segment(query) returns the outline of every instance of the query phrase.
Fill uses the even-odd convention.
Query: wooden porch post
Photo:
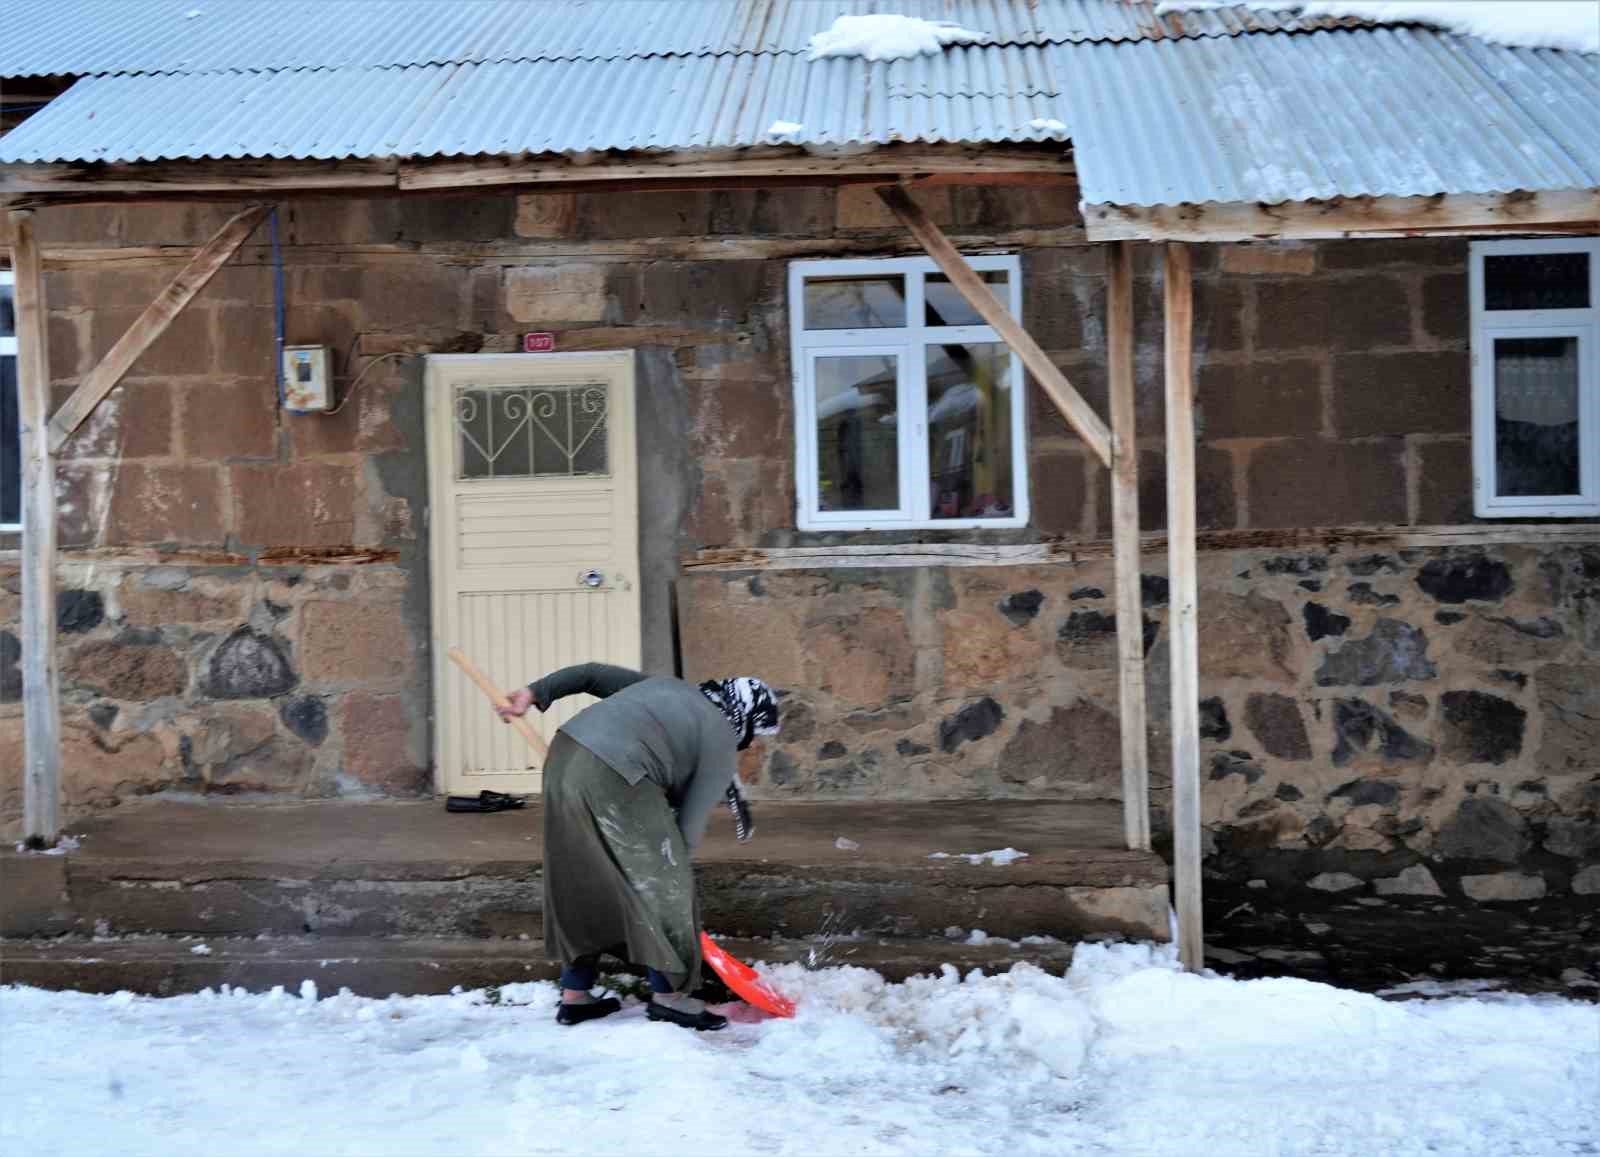
[[[1174,878],[1180,958],[1185,969],[1195,972],[1204,966],[1200,863],[1200,823],[1195,468],[1191,344],[1193,312],[1191,262],[1185,243],[1166,243],[1164,277],[1167,513],[1169,551],[1172,767],[1174,847]]]
[[[1150,849],[1148,754],[1140,560],[1137,456],[1135,406],[1131,243],[1115,242],[1108,247],[1108,346],[1111,419],[1114,445],[1111,482],[1115,594],[1120,680],[1119,710],[1126,845],[1131,849]]]
[[[14,285],[18,358],[18,406],[22,457],[21,494],[23,521],[22,552],[22,662],[25,748],[24,783],[24,837],[29,847],[54,847],[59,837],[61,750],[58,671],[56,652],[56,529],[55,474],[48,422],[50,401],[46,311],[40,254],[35,237],[31,210],[10,211],[15,279]]]

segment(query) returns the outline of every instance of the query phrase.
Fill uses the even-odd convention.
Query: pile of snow
[[[840,15],[830,28],[811,37],[808,47],[808,58],[814,60],[831,57],[859,57],[870,61],[893,60],[938,53],[947,45],[973,43],[982,36],[951,22],[935,21],[895,14]]]
[[[1593,1093],[1600,1066],[1600,1007],[1551,997],[1455,998],[1398,1003],[1300,980],[1239,981],[1180,972],[1169,945],[1080,945],[1065,978],[1023,964],[1000,977],[944,971],[896,985],[865,969],[775,966],[766,975],[799,1002],[795,1019],[741,1023],[707,1036],[648,1021],[635,1001],[614,1017],[570,1029],[555,1025],[556,986],[540,982],[444,997],[320,998],[314,982],[255,996],[235,989],[165,999],[0,988],[0,1038],[6,1041],[6,1096],[0,1100],[0,1153],[76,1153],[161,1154],[598,1154],[976,1154],[1162,1157],[1226,1154],[1500,1157],[1593,1152],[1600,1143]],[[247,1074],[244,1087],[217,1074]]]
[[[980,853],[962,853],[954,854],[943,852],[930,853],[927,858],[932,859],[946,859],[957,858],[964,859],[975,865],[986,862],[999,866],[1007,865],[1027,856],[1030,854],[1007,846],[1006,848]]]
[[[1349,17],[1383,23],[1419,23],[1498,44],[1536,48],[1553,48],[1588,53],[1600,53],[1600,5],[1591,0],[1364,0],[1165,0],[1157,6],[1157,13],[1224,7],[1244,7],[1258,10],[1295,12],[1310,18]]]

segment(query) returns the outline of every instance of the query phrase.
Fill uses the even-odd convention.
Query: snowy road
[[[796,1020],[739,1024],[709,1037],[646,1021],[637,1005],[605,1021],[565,1030],[554,1025],[552,985],[508,985],[498,1005],[477,994],[371,1000],[347,995],[212,993],[164,999],[0,989],[0,1154],[163,1155],[664,1154],[1007,1154],[1251,1157],[1442,1154],[1452,1157],[1600,1154],[1600,1007],[1555,998],[1504,996],[1397,1003],[1299,980],[1236,981],[1185,975],[1149,946],[1087,946],[1064,979],[1024,966],[998,978],[925,978],[894,986],[861,969],[775,969],[778,982],[802,1002]]]

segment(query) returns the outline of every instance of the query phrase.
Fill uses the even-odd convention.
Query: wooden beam
[[[891,144],[848,155],[820,155],[796,146],[764,146],[741,149],[581,155],[553,154],[503,157],[352,160],[174,160],[128,163],[0,164],[0,198],[28,198],[27,203],[83,203],[139,200],[226,199],[270,193],[276,196],[362,193],[366,195],[536,191],[744,188],[841,184],[906,178],[931,183],[1006,184],[1073,184],[1077,171],[1063,146],[1058,144],[991,147]]]
[[[964,258],[928,215],[898,186],[879,187],[879,196],[909,230],[954,286],[1018,356],[1066,419],[1106,467],[1112,466],[1111,431]]]
[[[233,255],[271,210],[270,205],[252,205],[234,215],[150,304],[81,383],[49,423],[50,447],[56,451],[125,375],[139,355],[161,336],[181,311]]]
[[[1191,351],[1193,312],[1191,261],[1186,245],[1171,242],[1165,246],[1164,279],[1167,508],[1169,573],[1169,628],[1175,904],[1178,922],[1180,959],[1186,969],[1196,972],[1203,967],[1203,924],[1201,895],[1197,597],[1194,401]]]
[[[1133,279],[1131,242],[1117,242],[1108,247],[1108,346],[1110,410],[1115,445],[1111,478],[1113,552],[1120,682],[1119,696],[1125,836],[1129,849],[1150,849],[1148,751],[1139,527],[1138,456],[1137,448],[1133,324]]]
[[[46,306],[40,256],[30,211],[10,212],[18,360],[18,403],[22,465],[22,665],[24,716],[24,838],[31,847],[54,847],[60,834],[61,748],[55,593],[56,545],[55,473],[48,424],[50,401]]]
[[[1267,205],[1252,203],[1219,203],[1143,206],[1092,204],[1083,206],[1088,237],[1097,241],[1135,239],[1221,242],[1279,238],[1315,239],[1320,238],[1451,235],[1503,231],[1520,232],[1591,233],[1600,227],[1600,189],[1574,189],[1539,192],[1440,195],[1428,197],[1357,197]]]

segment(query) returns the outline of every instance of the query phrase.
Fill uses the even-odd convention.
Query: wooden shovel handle
[[[501,690],[456,647],[451,647],[447,653],[449,658],[484,692],[497,707],[509,706],[509,702]],[[542,738],[523,716],[513,716],[508,720],[523,736],[542,762],[548,755],[548,750]]]

